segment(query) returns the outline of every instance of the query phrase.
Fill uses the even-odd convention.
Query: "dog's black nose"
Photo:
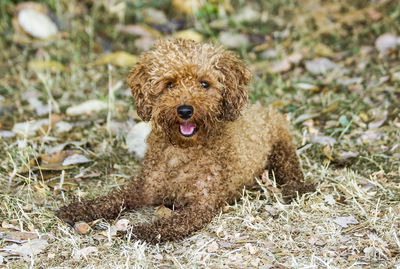
[[[182,105],[184,106],[179,106],[177,110],[178,115],[181,119],[186,120],[192,117],[193,113],[193,107],[189,105]]]

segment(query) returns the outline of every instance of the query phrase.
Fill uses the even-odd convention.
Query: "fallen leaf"
[[[146,51],[150,49],[157,41],[157,39],[152,37],[144,36],[136,39],[135,39],[134,43],[135,47],[139,49],[141,51]]]
[[[20,229],[19,225],[16,225],[18,224],[13,222],[13,221],[10,222],[6,220],[3,220],[2,223],[2,228],[7,229],[11,229],[19,231]]]
[[[126,231],[128,230],[129,220],[127,219],[122,219],[118,220],[115,224],[115,227],[117,231]]]
[[[74,154],[70,156],[69,156],[63,161],[62,165],[65,166],[73,165],[78,164],[90,162],[90,160],[83,155],[79,154]]]
[[[38,234],[37,233],[29,232],[13,231],[1,232],[0,230],[0,236],[4,241],[9,242],[19,243],[20,244],[25,242],[26,240],[38,238]]]
[[[174,37],[179,38],[185,39],[188,40],[193,40],[197,42],[199,42],[203,40],[203,36],[199,33],[193,30],[189,29],[181,31],[174,33]]]
[[[146,151],[147,146],[146,143],[146,139],[149,134],[151,130],[151,125],[148,123],[144,122],[140,122],[133,126],[126,136],[126,142],[129,154],[134,154],[134,156],[139,160],[143,158]]]
[[[64,71],[65,69],[64,65],[56,61],[30,61],[28,64],[28,68],[32,71],[39,71],[48,70],[53,73],[60,72]]]
[[[334,53],[331,48],[322,43],[318,43],[314,48],[314,52],[319,56],[328,57],[332,56]]]
[[[324,196],[324,200],[327,204],[331,205],[335,205],[336,201],[335,200],[331,194]]]
[[[90,161],[85,156],[81,155],[79,151],[69,150],[61,151],[48,154],[40,154],[37,158],[37,160],[33,159],[30,164],[30,168],[38,168],[42,170],[61,170],[68,169],[73,167],[73,165]],[[77,154],[79,156],[73,156]]]
[[[168,24],[168,20],[167,17],[163,11],[152,8],[147,8],[142,11],[143,19],[147,24],[164,25]]]
[[[379,140],[384,140],[382,139],[386,138],[386,134],[382,132],[377,132],[372,130],[368,130],[368,131],[361,133],[361,134],[360,138],[363,143],[373,143]]]
[[[60,121],[56,123],[54,127],[55,127],[55,132],[58,133],[63,133],[68,132],[72,129],[73,125],[65,121]]]
[[[355,219],[355,217],[351,215],[350,216],[344,217],[339,217],[333,220],[333,222],[337,224],[343,228],[348,228],[350,224],[356,224],[360,223]]]
[[[329,145],[334,145],[336,143],[336,139],[332,137],[328,136],[313,134],[309,134],[308,136],[310,140],[310,142],[314,144]]]
[[[94,65],[100,65],[109,64],[121,67],[130,67],[134,66],[137,62],[137,56],[131,54],[124,51],[116,51],[118,52],[111,53],[104,55],[91,64]]]
[[[287,58],[288,61],[294,64],[299,64],[303,58],[303,55],[302,54],[298,52],[293,52],[295,53],[290,54]]]
[[[374,121],[369,123],[368,126],[369,129],[374,129],[378,128],[386,121],[387,117],[387,111],[386,111],[382,114],[384,115],[381,115],[379,119],[375,120]]]
[[[226,32],[222,32],[219,37],[219,42],[220,40],[221,44],[228,48],[235,48],[246,47],[249,43],[249,39],[247,35],[236,33]]]
[[[98,251],[97,247],[89,246],[91,247],[82,248],[84,249],[77,250],[73,252],[72,258],[77,261],[83,259],[81,258],[87,259],[90,255],[94,255],[98,253]]]
[[[138,36],[143,37],[153,37],[151,38],[161,37],[161,35],[158,31],[153,28],[143,24],[137,24],[133,25],[118,25],[116,28],[117,30],[121,32]]]
[[[58,30],[56,24],[46,15],[35,10],[29,9],[22,9],[18,14],[18,22],[22,29],[27,33],[32,36],[36,38],[45,39],[49,38],[54,35],[57,34]]]
[[[26,261],[30,261],[32,257],[40,253],[47,248],[48,244],[47,240],[41,239],[34,239],[26,242],[21,245],[14,244],[9,246],[3,247],[1,250],[11,254],[16,255],[22,256],[22,258]]]
[[[270,205],[266,205],[265,208],[266,212],[271,216],[274,217],[278,215],[279,214],[278,210],[274,207]]]
[[[399,44],[400,46],[400,37],[398,37],[394,35],[389,33],[385,33],[378,37],[375,42],[375,46],[381,55],[386,55],[390,50],[395,49]]]
[[[317,237],[316,235],[311,235],[309,240],[308,241],[310,244],[322,247],[326,245],[326,242],[325,242]]]
[[[179,12],[188,15],[192,15],[197,9],[201,7],[201,1],[199,0],[173,0],[172,3],[173,7]]]
[[[108,106],[106,102],[99,100],[90,100],[80,104],[70,107],[66,110],[67,115],[72,116],[76,116],[84,114],[89,115],[95,112],[98,112],[104,110],[108,108]]]
[[[240,9],[234,17],[233,16],[234,21],[238,23],[243,22],[252,22],[260,19],[260,14],[257,10],[253,9],[250,5],[246,5],[244,8]]]
[[[325,74],[329,71],[337,67],[337,64],[333,62],[326,58],[317,58],[311,61],[306,61],[305,63],[307,71],[308,71],[313,74],[317,75],[320,74],[324,75]]]
[[[219,248],[219,246],[217,242],[213,241],[212,243],[208,245],[207,250],[208,253],[212,253],[217,251]]]
[[[319,91],[319,87],[313,84],[305,83],[298,83],[294,85],[301,90],[305,90],[313,92]]]
[[[13,132],[20,135],[25,136],[34,136],[38,130],[39,131],[40,129],[44,129],[45,126],[49,124],[49,120],[47,119],[41,119],[43,120],[32,121],[20,123],[16,123],[13,128],[12,131]]]
[[[340,158],[342,158],[344,160],[357,157],[359,154],[355,152],[343,152],[339,153]]]
[[[272,64],[269,69],[270,72],[274,74],[289,71],[291,67],[291,64],[287,59],[283,59],[283,60],[272,63]]]
[[[29,98],[27,99],[31,107],[35,109],[35,111],[38,116],[42,116],[50,113],[51,111],[51,106],[48,104],[44,105],[37,97],[32,97],[34,98]]]

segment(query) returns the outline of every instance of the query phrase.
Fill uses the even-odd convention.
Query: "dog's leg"
[[[119,190],[117,190],[108,195],[91,200],[88,200],[80,202],[75,202],[61,208],[56,214],[58,217],[66,222],[71,224],[77,221],[90,221],[101,218],[112,219],[116,217],[123,211],[132,209],[147,205],[153,204],[154,198],[148,190],[152,188],[146,188],[146,183],[142,180],[133,180]]]
[[[280,136],[286,139],[279,140],[273,144],[272,150],[270,155],[268,159],[268,165],[267,167],[268,171],[272,172],[272,170],[276,180],[282,191],[283,199],[287,202],[296,197],[297,193],[300,195],[304,193],[309,192],[315,191],[315,186],[311,183],[305,183],[303,174],[301,170],[299,160],[294,146],[291,141],[291,135],[286,136]]]
[[[155,243],[180,240],[189,235],[193,232],[202,228],[211,221],[213,217],[217,214],[221,207],[222,203],[218,205],[209,201],[207,201],[207,197],[203,197],[204,200],[195,203],[173,212],[171,216],[159,219],[151,223],[147,223],[134,226],[132,232],[137,238],[151,243]]]

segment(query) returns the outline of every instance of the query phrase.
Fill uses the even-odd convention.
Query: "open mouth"
[[[197,126],[195,122],[182,122],[181,124],[180,122],[179,130],[181,134],[185,137],[192,137],[198,130]]]

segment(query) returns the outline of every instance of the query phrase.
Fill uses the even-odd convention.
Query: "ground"
[[[0,4],[0,27],[4,36],[0,39],[0,221],[0,268],[42,267],[111,268],[130,267],[289,268],[400,267],[400,24],[400,6],[397,1],[317,1],[242,1],[224,0],[202,1],[41,1],[41,5],[25,5],[25,9],[35,10],[51,18],[59,32],[44,40],[27,34],[17,17],[22,7],[19,1],[4,0]],[[250,102],[275,106],[290,120],[305,176],[316,184],[317,191],[299,198],[290,204],[280,204],[274,182],[263,177],[257,190],[243,190],[242,200],[228,207],[205,228],[183,241],[154,246],[133,239],[129,233],[129,225],[169,212],[166,208],[148,209],[123,215],[118,223],[89,223],[90,229],[80,228],[81,235],[57,219],[54,212],[64,204],[80,197],[95,197],[123,185],[140,170],[140,160],[130,153],[130,139],[127,133],[139,120],[125,79],[137,56],[155,40],[172,35],[220,43],[240,54],[255,74],[250,89]],[[199,8],[193,13],[184,3],[188,2]],[[28,17],[28,25],[33,24],[37,17]],[[90,99],[92,104],[78,107]],[[35,252],[29,245],[35,244]]]

